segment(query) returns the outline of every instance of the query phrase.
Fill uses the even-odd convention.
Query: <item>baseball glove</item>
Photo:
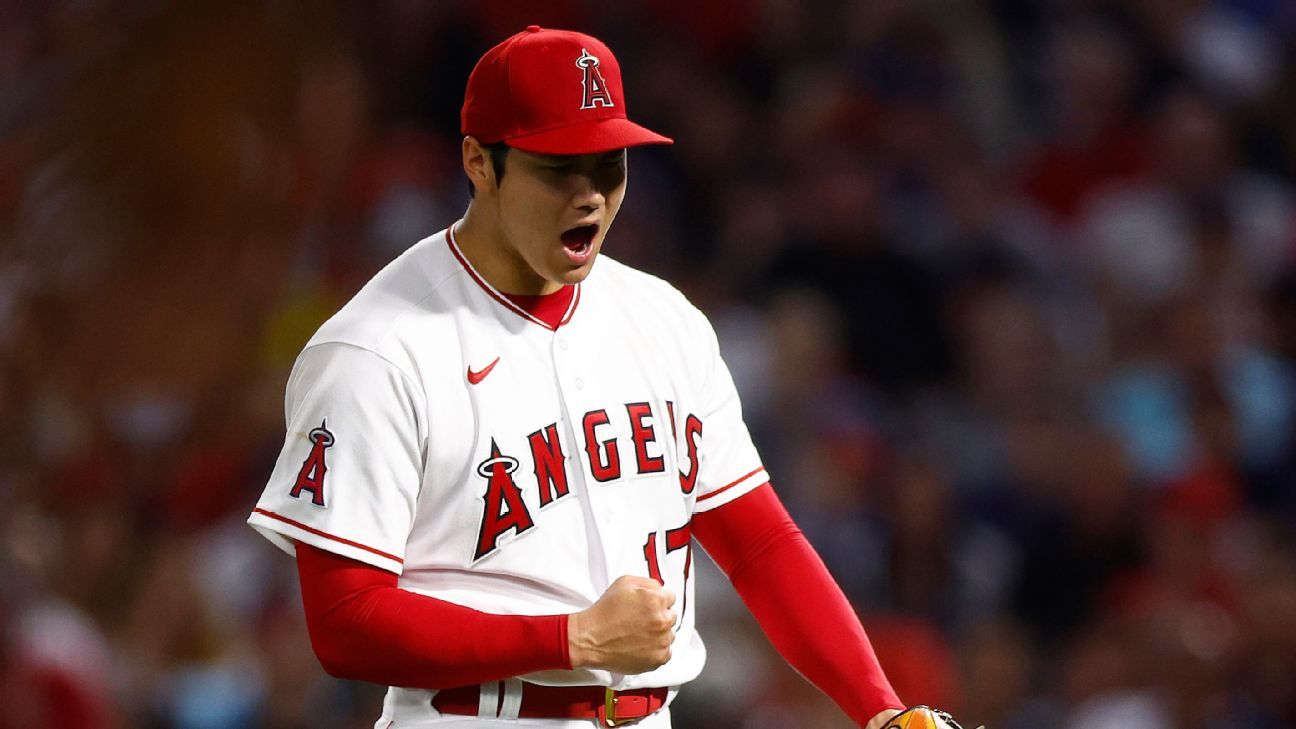
[[[948,713],[923,705],[917,705],[907,709],[893,717],[884,724],[882,729],[963,729]]]

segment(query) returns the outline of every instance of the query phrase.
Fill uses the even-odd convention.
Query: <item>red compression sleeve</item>
[[[709,555],[725,573],[774,646],[790,664],[862,726],[886,708],[904,708],[884,674],[857,615],[817,554],[791,519],[770,485],[765,485],[731,503],[693,516],[692,532]]]
[[[547,669],[570,669],[566,615],[525,616],[489,614],[398,588],[395,574],[300,542],[296,545],[298,569],[309,636],[320,663],[331,676],[391,686],[433,689],[475,684]]]

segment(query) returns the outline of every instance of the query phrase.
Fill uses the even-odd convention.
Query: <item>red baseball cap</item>
[[[546,29],[533,25],[492,48],[480,59],[469,77],[461,117],[461,132],[485,143],[506,142],[510,147],[541,154],[567,155],[599,153],[622,148],[652,144],[670,144],[674,141],[628,120],[619,64],[607,46],[596,38],[578,32]]]

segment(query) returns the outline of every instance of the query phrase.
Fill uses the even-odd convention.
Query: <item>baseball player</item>
[[[296,558],[312,646],[329,674],[390,686],[377,727],[615,726],[670,727],[669,702],[704,666],[705,646],[695,627],[693,538],[720,564],[782,655],[862,726],[878,729],[901,709],[854,612],[782,507],[744,425],[737,395],[708,321],[669,284],[598,254],[626,193],[626,148],[672,141],[628,120],[618,61],[603,43],[587,34],[530,27],[487,52],[469,77],[462,113],[462,162],[474,195],[462,219],[411,247],[387,266],[313,336],[297,359],[286,388],[286,445],[248,523]]]

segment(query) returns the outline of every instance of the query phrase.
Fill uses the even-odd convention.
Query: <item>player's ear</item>
[[[478,140],[471,136],[465,136],[462,143],[462,160],[463,168],[475,192],[481,192],[495,188],[497,183],[489,152],[483,146]]]

